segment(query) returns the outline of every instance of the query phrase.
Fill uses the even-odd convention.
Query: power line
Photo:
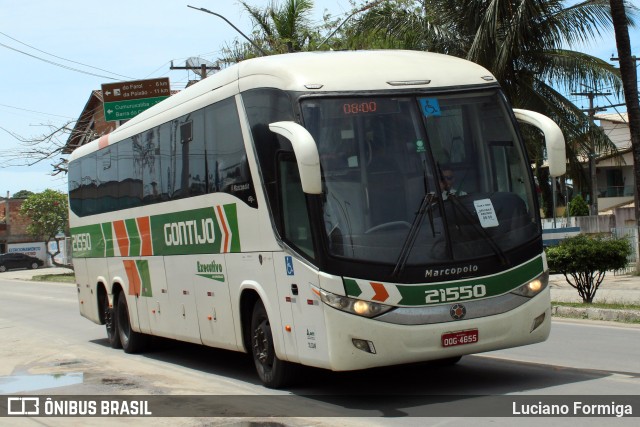
[[[94,76],[118,81],[116,78],[97,74],[71,67],[42,58],[39,57],[20,50],[4,44],[0,42],[0,46],[1,46],[14,51],[50,64],[69,70],[74,71],[85,74]]]
[[[90,68],[109,73],[117,76],[122,77],[129,79],[133,78],[126,76],[106,70],[86,64],[68,59],[55,55],[37,48],[21,41],[2,32],[0,34],[17,42],[32,49],[58,59],[62,59],[62,60],[80,65]]]
[[[8,108],[29,112],[46,115],[70,119],[75,119],[72,117],[66,116],[49,113],[37,111],[9,105],[4,104],[0,104],[0,106]]]

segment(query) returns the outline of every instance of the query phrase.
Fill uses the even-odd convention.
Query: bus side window
[[[283,237],[297,247],[305,254],[313,258],[314,254],[313,245],[309,215],[307,210],[306,197],[303,191],[297,164],[290,154],[284,154],[279,159],[278,166],[283,227]]]
[[[229,98],[205,108],[205,123],[204,130],[206,138],[207,168],[207,176],[209,192],[223,192],[231,194],[239,198],[252,207],[257,207],[256,196],[245,150],[243,137],[241,131],[239,118],[234,98]]]
[[[119,191],[118,198],[118,209],[124,209],[140,206],[142,201],[142,178],[140,165],[136,164],[134,152],[134,142],[131,137],[118,143],[118,168],[117,166],[119,186],[118,187]]]
[[[68,176],[69,198],[70,208],[75,214],[79,216],[83,216],[82,211],[82,205],[81,172],[81,168],[74,165],[80,162],[80,160],[76,160],[71,164],[70,164]]]

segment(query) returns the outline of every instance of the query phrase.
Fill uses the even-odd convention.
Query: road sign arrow
[[[110,114],[113,113],[113,110],[110,109],[106,111]]]

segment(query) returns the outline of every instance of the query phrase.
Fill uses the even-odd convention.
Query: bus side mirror
[[[321,175],[318,150],[315,141],[309,132],[303,127],[295,122],[287,121],[282,121],[269,124],[269,129],[273,132],[283,136],[291,142],[296,158],[303,191],[308,194],[322,194]]]
[[[549,118],[539,113],[527,110],[517,109],[513,109],[517,120],[531,125],[539,129],[543,132],[545,139],[549,172],[552,177],[556,177],[565,174],[566,170],[566,160],[565,141],[562,132],[557,124]]]

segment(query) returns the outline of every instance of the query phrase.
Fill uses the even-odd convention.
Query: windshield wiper
[[[398,277],[403,271],[420,230],[425,213],[429,212],[430,224],[435,237],[434,223],[433,222],[432,203],[437,199],[437,195],[432,192],[425,194],[418,211],[415,216],[408,234],[400,253],[394,269],[392,273],[392,277]]]
[[[432,209],[433,203],[438,197],[435,192],[429,192],[425,161],[423,159],[423,181],[425,192],[418,210],[415,215],[409,231],[401,249],[399,256],[391,276],[397,278],[403,271],[420,230],[425,213],[429,213],[429,221],[434,238],[435,236],[435,229]]]

